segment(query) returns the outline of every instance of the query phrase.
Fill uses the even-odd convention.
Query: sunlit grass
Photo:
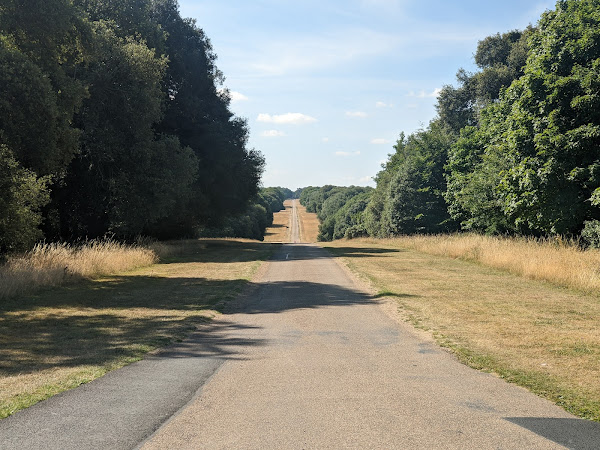
[[[540,240],[536,239],[486,236],[474,234],[450,234],[452,235],[418,236],[407,236],[381,240],[381,242],[430,254],[472,261],[531,279],[547,281],[555,284],[590,292],[594,292],[600,289],[600,251],[595,249],[583,250],[575,243],[559,239]]]
[[[157,259],[156,253],[150,249],[139,246],[124,244],[113,240],[89,241],[82,245],[71,245],[63,243],[38,244],[30,251],[21,255],[10,256],[0,268],[0,299],[24,294],[45,286],[55,286],[85,278],[92,278],[112,273],[128,270],[153,264]]]
[[[297,206],[299,219],[300,233],[301,242],[316,243],[319,230],[319,221],[316,214],[307,212],[305,207],[301,205],[297,200]]]

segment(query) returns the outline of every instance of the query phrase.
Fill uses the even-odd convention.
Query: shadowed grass
[[[196,325],[207,321],[242,290],[264,260],[268,259],[274,249],[273,245],[241,240],[196,240],[157,244],[156,252],[161,254],[165,262],[136,270],[74,283],[61,287],[48,288],[33,295],[24,295],[3,300],[0,304],[0,419],[57,393],[90,381],[110,371],[142,358],[144,354],[185,336],[195,329]]]

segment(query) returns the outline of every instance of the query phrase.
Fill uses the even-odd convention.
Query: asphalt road
[[[290,243],[301,243],[300,232],[300,221],[298,215],[297,200],[293,198],[292,203],[292,212],[290,218],[291,223],[289,228],[290,230]]]
[[[396,322],[379,303],[362,290],[327,252],[314,245],[285,243],[265,267],[253,290],[230,305],[231,313],[203,327],[189,339],[158,354],[0,421],[0,449],[122,449],[139,447],[146,449],[211,448],[252,449],[275,448],[432,448],[489,449],[554,448],[595,449],[600,448],[600,424],[577,419],[556,406],[494,376],[477,372],[460,364],[453,357],[418,335],[409,325]]]
[[[310,448],[424,448],[491,449],[558,448],[597,449],[600,445],[600,425],[575,418],[554,405],[492,375],[478,372],[458,363],[451,355],[419,337],[410,326],[394,321],[376,301],[360,290],[343,269],[320,247],[304,244],[283,245],[263,275],[260,288],[241,301],[238,313],[226,317],[239,327],[224,327],[219,339],[234,342],[227,360],[191,401],[145,443],[143,449],[213,448],[250,449],[275,448],[305,449]]]

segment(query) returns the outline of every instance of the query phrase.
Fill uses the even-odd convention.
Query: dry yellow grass
[[[292,201],[287,199],[284,203],[285,209],[281,211],[274,213],[274,220],[272,225],[266,230],[264,242],[290,242],[290,226],[292,206]]]
[[[583,417],[600,420],[600,300],[597,292],[587,293],[557,287],[547,282],[532,280],[460,259],[470,252],[474,261],[504,261],[500,255],[497,260],[475,244],[494,243],[493,252],[507,252],[508,243],[501,240],[480,241],[472,237],[462,243],[463,252],[458,252],[460,239],[453,237],[381,240],[361,239],[324,244],[345,261],[353,271],[369,279],[378,292],[377,296],[395,298],[404,317],[419,327],[431,331],[441,344],[451,348],[464,361],[474,367],[496,372],[506,379],[522,385]],[[532,260],[555,255],[553,246],[542,246],[537,254],[532,242],[515,242]],[[564,263],[582,267],[573,257],[582,253],[568,248]],[[516,256],[505,269],[521,274],[515,267],[529,267]],[[450,254],[452,258],[429,255],[422,251]],[[552,261],[541,261],[548,266]]]
[[[299,201],[297,201],[297,206],[300,229],[300,234],[301,242],[316,243],[318,234],[319,221],[316,214],[307,212],[304,206],[300,205]]]
[[[6,263],[0,267],[0,299],[30,292],[42,286],[56,286],[75,279],[90,278],[112,273],[119,272],[153,264],[157,260],[157,256],[152,250],[138,246],[127,245],[111,240],[92,241],[80,246],[59,243],[51,244],[38,244],[30,251],[22,255],[9,257]]]
[[[223,302],[236,296],[272,251],[274,246],[245,240],[194,240],[155,244],[156,250],[161,253],[161,263],[146,267],[42,291],[34,295],[24,295],[7,299],[0,303],[0,419],[57,393],[94,379],[109,371],[141,358],[145,353],[186,335],[199,323],[215,315]]]
[[[547,240],[543,241],[524,238],[496,237],[473,234],[454,234],[452,235],[422,236],[405,236],[382,241],[398,247],[409,248],[430,254],[473,261],[534,280],[542,280],[583,291],[594,292],[600,289],[600,250],[583,250],[573,243],[560,240]]]

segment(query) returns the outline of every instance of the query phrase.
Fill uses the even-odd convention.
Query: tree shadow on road
[[[50,289],[32,296],[23,297],[0,305],[0,376],[23,374],[59,367],[72,367],[86,365],[107,365],[138,359],[148,351],[184,338],[200,328],[202,332],[193,339],[194,356],[208,355],[229,359],[239,357],[243,352],[243,348],[264,345],[259,332],[255,337],[239,339],[239,325],[220,320],[208,322],[207,311],[218,310],[229,313],[277,313],[293,309],[326,307],[368,303],[373,301],[372,296],[333,285],[303,282],[252,283],[242,279],[220,280],[201,278],[170,278],[122,275],[99,281],[90,281],[60,288]]]
[[[234,329],[232,324],[216,320],[207,326],[207,311],[241,312],[250,314],[277,313],[292,309],[342,306],[371,303],[375,297],[334,285],[304,282],[284,282],[257,284],[244,279],[212,279],[197,277],[169,277],[133,274],[125,274],[92,281],[85,281],[57,288],[49,288],[34,294],[6,300],[0,304],[0,376],[23,374],[59,367],[73,367],[83,365],[105,365],[138,359],[148,351],[182,339],[201,326],[206,342],[198,347],[197,352],[231,359],[243,347],[262,345],[260,338],[238,341],[236,337],[228,337]],[[297,259],[330,258],[329,253],[316,246],[271,244],[230,240],[199,240],[191,243],[183,241],[165,265],[204,262],[243,262],[264,260],[275,254],[277,259],[293,252]],[[381,249],[346,248],[343,254],[362,254],[387,252]]]

